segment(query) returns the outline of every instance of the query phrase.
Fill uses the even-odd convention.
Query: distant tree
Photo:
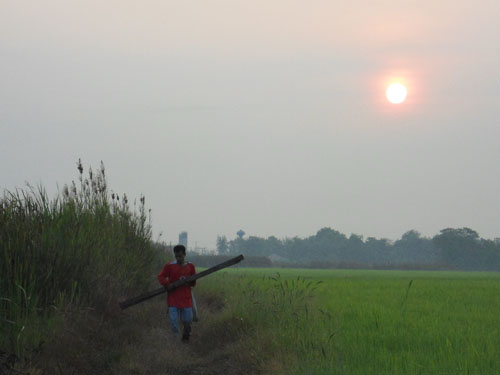
[[[245,240],[239,237],[238,237],[233,240],[229,241],[228,245],[230,254],[241,254],[243,253],[245,255],[243,251],[245,247]]]
[[[308,256],[304,251],[304,244],[305,240],[298,237],[293,238],[287,238],[282,241],[282,253],[281,255],[295,262],[304,260]]]
[[[480,239],[477,232],[467,227],[457,229],[447,228],[440,231],[440,233],[433,238],[433,243],[440,249],[442,260],[455,268],[466,269],[477,269],[479,265],[480,261],[478,252],[480,247]]]
[[[431,239],[424,237],[416,230],[410,230],[403,234],[400,240],[397,240],[394,245],[398,259],[403,263],[431,264],[435,264],[440,261],[437,250]]]
[[[499,239],[492,240],[482,239],[480,241],[481,256],[480,254],[482,269],[486,270],[495,271],[500,271],[500,242],[496,241]]]
[[[352,244],[361,245],[363,244],[363,236],[352,233],[349,238],[349,242]]]
[[[379,266],[388,267],[401,265],[430,266],[447,266],[458,269],[493,270],[500,270],[500,241],[481,239],[476,231],[468,228],[454,229],[448,228],[443,230],[432,239],[424,237],[417,231],[413,230],[408,231],[398,240],[394,242],[387,239],[378,239],[374,237],[368,237],[365,241],[361,235],[351,234],[349,238],[343,234],[331,228],[322,228],[316,234],[306,238],[287,238],[280,240],[273,236],[266,238],[251,236],[244,238],[245,232],[239,231],[236,238],[228,242],[224,237],[217,237],[217,248],[221,255],[224,248],[229,254],[242,254],[252,256],[268,257],[275,254],[291,262],[310,264],[314,262],[333,262],[340,263],[345,262],[358,266]]]
[[[365,253],[365,244],[363,240],[363,236],[352,233],[349,238],[347,242],[347,253],[345,257],[344,261],[355,262],[359,262],[362,260]]]
[[[226,236],[217,236],[217,244],[216,242],[217,249],[217,253],[221,255],[224,255],[229,253],[229,245]]]
[[[242,239],[245,234],[245,233],[244,231],[240,229],[236,234],[237,234],[238,238]]]
[[[378,239],[374,237],[368,237],[365,243],[366,257],[367,255],[366,261],[371,264],[383,264],[392,262],[392,253],[393,247],[391,243],[388,239]]]
[[[270,236],[266,241],[266,251],[267,255],[271,255],[273,254],[282,256],[286,256],[285,255],[283,251],[283,242],[274,236]]]
[[[266,240],[262,238],[254,236],[250,236],[247,240],[244,240],[243,244],[244,246],[242,251],[246,254],[254,256],[262,256],[271,255],[266,253]]]
[[[418,243],[421,239],[421,235],[418,231],[414,230],[409,230],[403,234],[400,241],[402,241],[406,243]]]
[[[343,258],[347,252],[348,240],[345,235],[336,230],[326,227],[321,229],[313,236],[308,239],[313,250],[313,258],[320,260],[339,260]]]

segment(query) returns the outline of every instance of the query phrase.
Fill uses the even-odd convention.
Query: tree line
[[[318,268],[382,268],[421,269],[445,269],[495,271],[500,271],[500,239],[493,240],[481,238],[477,232],[469,228],[445,228],[432,238],[423,236],[416,230],[406,231],[399,240],[393,241],[371,237],[365,238],[356,234],[346,235],[336,230],[327,227],[321,229],[315,234],[306,238],[299,237],[279,239],[274,236],[263,238],[255,236],[244,237],[244,232],[240,231],[235,239],[229,240],[224,236],[217,236],[217,250],[219,255],[233,255],[242,254],[249,256],[270,258],[274,265],[288,266],[302,266]]]

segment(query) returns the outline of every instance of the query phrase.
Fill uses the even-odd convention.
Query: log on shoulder
[[[162,287],[145,293],[138,296],[119,303],[121,310],[123,310],[129,307],[142,302],[156,296],[173,290],[181,286],[191,282],[227,267],[231,266],[238,263],[244,259],[243,254],[236,257],[212,267],[208,269],[182,280],[179,280],[171,284],[166,287]]]

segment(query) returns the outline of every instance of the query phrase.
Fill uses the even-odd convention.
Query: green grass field
[[[211,289],[223,291],[227,305],[234,317],[249,325],[255,353],[284,373],[317,374],[500,374],[500,273],[398,271],[308,270],[290,269],[250,269],[240,268],[222,272],[199,283],[201,291]]]

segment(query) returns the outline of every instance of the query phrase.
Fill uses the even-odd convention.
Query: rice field
[[[227,305],[233,315],[254,329],[249,337],[257,355],[289,374],[500,374],[500,273],[401,271],[323,270],[283,269],[249,269],[239,268],[222,272],[199,283],[200,290],[214,289],[224,293]]]

